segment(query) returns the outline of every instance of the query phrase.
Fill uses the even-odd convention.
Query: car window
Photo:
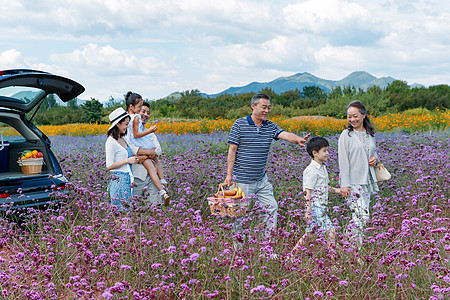
[[[3,138],[4,141],[13,142],[25,142],[26,140],[17,130],[8,124],[1,122],[0,123],[0,144]]]
[[[0,97],[16,99],[25,104],[29,103],[34,99],[39,96],[45,93],[42,89],[30,87],[22,86],[9,86],[1,88],[0,89]]]

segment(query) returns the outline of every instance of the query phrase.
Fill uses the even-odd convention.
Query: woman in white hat
[[[137,155],[139,148],[129,145],[123,137],[126,135],[127,129],[130,121],[130,117],[123,108],[117,108],[108,116],[111,123],[107,133],[108,138],[105,145],[106,153],[106,163],[107,169],[111,171],[114,175],[108,185],[112,205],[116,205],[120,210],[124,210],[122,204],[122,200],[129,204],[129,198],[133,196],[131,184],[134,181],[131,166],[131,164],[135,164],[139,162],[139,159]]]

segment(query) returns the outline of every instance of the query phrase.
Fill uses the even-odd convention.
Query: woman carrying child
[[[106,163],[107,169],[113,173],[114,177],[108,184],[108,188],[111,199],[111,204],[117,206],[120,211],[124,210],[122,203],[122,200],[129,204],[129,198],[133,196],[132,191],[131,184],[133,181],[133,177],[131,168],[131,164],[137,164],[139,159],[136,155],[138,150],[135,146],[129,145],[123,137],[126,135],[127,129],[130,121],[130,117],[123,108],[118,108],[112,112],[109,116],[111,123],[107,133],[108,138],[105,145],[106,157]]]
[[[359,101],[355,100],[350,103],[347,107],[347,114],[348,128],[341,133],[338,143],[338,154],[340,174],[339,174],[342,193],[350,207],[352,214],[353,225],[349,230],[352,238],[360,249],[362,245],[364,228],[366,223],[370,216],[369,211],[370,198],[372,193],[379,190],[376,181],[375,172],[373,167],[378,163],[378,156],[376,150],[376,145],[374,135],[375,132],[367,113],[365,106]]]
[[[155,125],[146,130],[142,122],[140,112],[143,105],[143,99],[139,94],[129,91],[125,97],[126,106],[131,118],[131,122],[129,124],[127,136],[128,136],[130,143],[137,147],[145,149],[155,149],[153,139],[149,134],[154,132],[157,130],[157,126]],[[146,169],[152,181],[158,190],[163,199],[165,204],[168,204],[170,197],[165,190],[163,185],[167,185],[167,182],[164,178],[160,162],[155,156],[153,159],[145,160],[142,164]]]

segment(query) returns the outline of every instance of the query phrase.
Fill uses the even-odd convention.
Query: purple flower
[[[63,222],[65,220],[64,216],[60,215],[62,216],[58,216],[57,219],[57,221]]]
[[[217,183],[226,173],[226,152],[228,132],[219,134],[178,136],[174,134],[159,135],[158,139],[166,152],[160,157],[163,167],[167,171],[170,193],[177,202],[171,208],[145,207],[138,195],[131,199],[130,209],[122,216],[110,203],[110,197],[106,188],[112,176],[106,169],[104,159],[104,135],[79,138],[59,136],[51,137],[64,174],[70,174],[71,183],[66,184],[73,191],[62,199],[65,204],[56,210],[34,211],[35,217],[27,219],[31,226],[41,219],[54,221],[44,223],[35,244],[34,239],[10,229],[6,224],[0,223],[0,230],[5,236],[4,242],[11,237],[15,240],[11,247],[14,255],[0,254],[0,262],[7,266],[5,272],[0,272],[0,279],[12,283],[9,296],[2,291],[2,298],[10,298],[20,293],[31,299],[56,298],[48,282],[57,282],[59,274],[53,267],[55,257],[66,255],[67,280],[62,283],[63,288],[71,291],[75,297],[82,298],[97,293],[103,299],[125,298],[136,299],[148,297],[156,299],[168,294],[188,298],[196,297],[225,298],[230,269],[242,273],[242,291],[254,298],[272,298],[278,293],[283,294],[295,278],[295,273],[304,271],[300,260],[311,258],[316,266],[310,270],[317,283],[306,288],[304,294],[313,299],[335,297],[326,287],[329,269],[325,260],[312,254],[306,246],[293,263],[281,264],[282,270],[258,258],[259,254],[272,254],[275,243],[260,241],[254,234],[253,221],[263,216],[263,205],[258,202],[247,214],[249,228],[246,232],[249,246],[238,256],[234,256],[232,226],[227,218],[211,216],[205,202],[206,198],[216,192]],[[450,235],[447,212],[450,201],[445,193],[450,187],[449,183],[441,178],[447,178],[450,161],[447,154],[448,132],[423,134],[377,134],[378,153],[386,165],[396,173],[390,181],[379,185],[380,192],[371,197],[376,204],[365,227],[363,243],[373,248],[366,257],[373,267],[370,275],[359,276],[360,284],[372,282],[374,294],[385,294],[396,288],[408,298],[415,294],[413,289],[430,293],[430,299],[445,298],[449,295],[446,283],[450,281],[450,276],[441,270],[450,249]],[[310,161],[306,153],[289,144],[275,143],[271,149],[266,170],[271,181],[277,182],[274,193],[280,197],[278,238],[291,240],[306,227],[301,189],[301,184],[292,190],[285,189],[302,179],[302,171]],[[352,223],[350,207],[338,195],[330,194],[329,216],[335,224],[339,237],[347,232],[346,223]],[[328,172],[336,181],[340,170],[337,155],[337,136],[328,136],[331,142]],[[342,290],[341,298],[349,297],[345,291],[354,281],[343,274],[336,282]],[[355,255],[355,248],[351,239],[344,239],[343,251]],[[119,229],[124,217],[133,222],[133,231]],[[413,269],[431,269],[421,277],[411,279]],[[41,288],[27,283],[28,277],[34,283],[42,276],[47,277]],[[140,289],[138,283],[144,279],[153,280],[151,288]],[[139,267],[143,256],[152,259],[146,268]],[[317,238],[317,248],[327,249],[324,238]],[[251,276],[256,268],[271,277]],[[74,219],[86,220],[66,226],[65,215],[71,223]],[[364,291],[356,289],[354,298],[364,297]],[[355,263],[351,272],[362,272]],[[128,272],[121,264],[126,264],[133,269]],[[214,273],[203,272],[209,269],[216,269]],[[316,291],[324,287],[324,292]],[[109,283],[101,281],[107,278]]]
[[[112,292],[111,294],[107,289],[102,295],[105,299],[111,299],[113,296]]]
[[[316,291],[312,294],[315,296],[318,297],[322,297],[325,295],[320,291]]]
[[[192,261],[196,261],[199,257],[200,255],[197,253],[192,253],[190,256],[190,260]]]
[[[219,292],[216,290],[212,293],[207,294],[207,298],[214,298],[218,296]]]
[[[267,288],[263,285],[260,285],[254,288],[249,292],[253,293],[256,292],[260,291],[258,292],[262,292]]]
[[[282,285],[285,286],[289,284],[290,280],[288,279],[282,279],[281,282]]]

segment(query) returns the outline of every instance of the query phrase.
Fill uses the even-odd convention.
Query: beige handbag
[[[389,171],[385,168],[383,164],[379,164],[374,167],[374,169],[377,182],[381,182],[389,180],[391,177],[391,175]]]

